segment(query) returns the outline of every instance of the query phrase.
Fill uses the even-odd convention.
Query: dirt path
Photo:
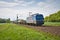
[[[43,31],[48,33],[52,33],[54,35],[60,36],[60,27],[54,27],[48,26],[50,27],[46,26],[30,26],[26,25],[26,27],[36,29],[38,31]]]

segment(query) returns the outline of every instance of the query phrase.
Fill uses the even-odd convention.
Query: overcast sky
[[[18,14],[20,20],[21,19],[27,19],[25,18],[29,16],[29,12],[32,12],[32,14],[37,13],[43,14],[44,16],[44,17],[56,12],[59,10],[60,10],[60,0],[0,0],[0,18],[11,18],[11,20],[15,20],[16,18],[16,14]]]

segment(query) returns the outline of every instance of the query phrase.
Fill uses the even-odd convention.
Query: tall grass
[[[44,25],[47,26],[60,26],[60,22],[44,22]]]
[[[60,38],[57,36],[52,35],[47,33],[42,32],[38,32],[35,30],[30,28],[26,28],[25,26],[13,24],[1,24],[0,27],[0,40],[60,40]]]

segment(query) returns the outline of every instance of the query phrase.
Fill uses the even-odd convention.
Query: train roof
[[[30,16],[38,15],[42,15],[44,14],[35,13],[37,14],[33,14]]]
[[[35,13],[37,14],[33,14],[26,18],[29,18],[33,16],[39,15],[43,15],[44,14]]]

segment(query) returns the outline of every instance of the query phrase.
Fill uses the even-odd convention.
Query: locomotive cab
[[[37,14],[36,17],[36,25],[40,25],[44,24],[44,18],[42,14]]]

